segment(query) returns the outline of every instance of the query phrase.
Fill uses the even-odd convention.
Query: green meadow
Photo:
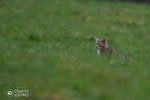
[[[110,2],[91,0],[1,0],[0,3],[0,99],[3,100],[57,100],[150,100],[150,5],[142,3],[142,4],[130,2]],[[106,55],[99,57],[95,48],[95,42],[93,39],[95,36],[99,38],[106,38],[110,46],[125,53],[132,58],[132,62],[127,61],[118,55]],[[14,89],[17,87],[26,87],[29,91],[29,97],[8,97],[5,93],[5,88],[8,87]]]

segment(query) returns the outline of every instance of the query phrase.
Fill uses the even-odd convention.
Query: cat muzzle
[[[100,48],[98,47],[100,46],[96,45],[96,49]]]

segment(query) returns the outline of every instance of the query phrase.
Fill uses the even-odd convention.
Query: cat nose
[[[96,49],[98,49],[98,45],[96,45]]]

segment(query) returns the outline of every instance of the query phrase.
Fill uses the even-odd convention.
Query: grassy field
[[[125,2],[100,2],[92,0],[1,0],[0,3],[0,96],[1,100],[21,100],[25,99],[32,100],[150,100],[150,44],[150,5]],[[106,37],[110,45],[118,50],[122,51],[132,58],[132,62],[129,62],[117,55],[107,55],[100,57],[97,54],[95,47],[95,41],[91,41],[87,40],[87,37],[96,37],[94,36],[101,38]],[[2,94],[5,92],[4,88],[8,86],[12,88],[19,87],[28,87],[30,97],[24,98],[8,97]]]

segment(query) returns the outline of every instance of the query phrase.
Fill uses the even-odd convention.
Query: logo
[[[6,88],[5,86],[4,93],[3,94],[9,97],[29,97],[29,89],[25,87],[17,87],[13,88],[8,86]]]
[[[8,91],[7,94],[8,96],[12,96],[13,94],[13,92],[12,91]]]

